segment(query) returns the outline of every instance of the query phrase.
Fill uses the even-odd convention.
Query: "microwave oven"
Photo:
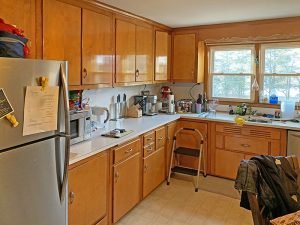
[[[89,111],[79,111],[81,112],[76,112],[70,113],[70,129],[71,145],[90,139],[92,135],[92,131],[91,114]]]

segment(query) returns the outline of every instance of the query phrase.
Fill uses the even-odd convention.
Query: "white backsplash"
[[[93,90],[84,90],[82,95],[82,99],[90,98],[91,102],[90,103],[91,106],[96,106],[107,107],[111,112],[112,110],[113,105],[116,101],[116,97],[119,93],[121,96],[121,102],[123,99],[123,95],[125,92],[127,99],[128,105],[132,105],[134,101],[133,98],[134,95],[140,95],[142,90],[149,90],[151,95],[152,94],[158,94],[161,87],[160,83],[159,85],[154,84],[152,85],[146,85],[146,89],[144,85],[126,87],[104,88],[97,89]]]
[[[203,94],[204,86],[203,84],[199,84],[195,85],[194,83],[174,83],[176,84],[169,83],[168,85],[171,89],[172,90],[174,95],[175,95],[175,100],[185,99],[189,99],[194,98],[195,101],[197,99],[199,94]],[[192,98],[190,95],[190,89],[191,91]],[[191,89],[192,87],[192,91]]]

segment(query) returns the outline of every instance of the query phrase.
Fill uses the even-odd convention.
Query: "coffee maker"
[[[142,110],[142,114],[150,116],[157,115],[156,108],[157,96],[155,95],[136,95],[138,96],[134,96],[134,105],[135,105],[139,104]]]
[[[145,115],[151,116],[156,115],[157,115],[156,108],[157,96],[155,95],[148,95],[146,99],[146,110]]]

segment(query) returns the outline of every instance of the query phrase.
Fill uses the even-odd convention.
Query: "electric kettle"
[[[105,107],[100,107],[94,106],[96,107],[92,107],[92,118],[93,128],[98,129],[105,128],[106,123],[107,123],[110,117],[110,115],[109,110]]]

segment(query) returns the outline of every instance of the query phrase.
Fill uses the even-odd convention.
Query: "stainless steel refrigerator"
[[[24,59],[0,58],[0,86],[4,91],[14,110],[14,114],[19,122],[19,126],[14,129],[6,118],[0,119],[0,225],[67,225],[67,177],[70,141],[69,136],[69,116],[67,82],[67,63],[63,61],[53,61]],[[25,91],[27,86],[37,86],[36,78],[41,76],[47,76],[49,79],[49,86],[59,86],[58,119],[58,123],[57,130],[29,135],[23,136],[23,128]]]

